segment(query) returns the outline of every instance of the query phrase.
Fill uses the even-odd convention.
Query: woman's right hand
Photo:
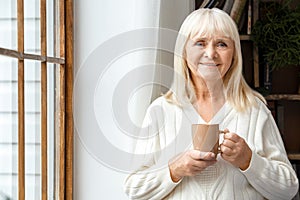
[[[186,176],[194,176],[198,174],[203,170],[209,166],[215,164],[216,160],[215,158],[215,154],[211,152],[202,152],[198,150],[189,150],[177,156],[169,162],[169,169],[171,177],[173,182],[177,182],[181,179]]]

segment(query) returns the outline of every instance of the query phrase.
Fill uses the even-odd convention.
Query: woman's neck
[[[209,81],[203,82],[205,81],[200,80],[194,83],[195,85],[195,92],[198,103],[199,102],[211,101],[212,102],[220,102],[221,99],[224,103],[225,102],[224,87],[223,82],[220,78],[219,80]]]
[[[194,106],[201,117],[207,122],[209,122],[222,107],[225,103],[224,87],[222,81],[213,81],[215,82],[211,82],[207,83],[201,82],[201,84],[195,84],[196,101],[194,105]]]

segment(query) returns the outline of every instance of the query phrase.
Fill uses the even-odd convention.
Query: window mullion
[[[42,200],[47,200],[48,198],[48,176],[47,178],[48,170],[48,158],[47,149],[48,145],[47,140],[47,123],[48,125],[47,118],[47,62],[45,61],[41,63],[41,162],[42,188]],[[40,22],[41,44],[41,56],[47,56],[47,32],[46,11],[47,9],[46,4],[46,0],[40,0]]]
[[[66,119],[65,122],[65,144],[66,148],[65,157],[66,155],[65,164],[65,200],[72,200],[73,198],[73,151],[73,105],[72,101],[73,91],[73,0],[65,0],[65,7],[64,11],[65,19],[65,32],[64,36],[66,39],[64,44],[65,48],[65,103],[66,101],[65,110]]]
[[[64,64],[65,62],[64,58],[52,57],[39,55],[27,53],[20,52],[15,50],[8,49],[0,47],[0,55],[2,55],[19,59],[20,60],[28,59],[35,60],[43,62],[58,64]]]
[[[25,198],[25,136],[24,138],[25,132],[25,123],[24,100],[24,61],[19,59],[18,62],[18,191],[19,189],[18,195],[18,199],[20,200],[24,200]],[[17,3],[17,13],[18,43],[18,51],[24,53],[24,4],[23,0],[18,0]]]

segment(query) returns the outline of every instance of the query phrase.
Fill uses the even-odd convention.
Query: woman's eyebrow
[[[207,37],[195,37],[190,39],[190,40],[194,42],[202,41],[206,41],[211,39]],[[230,38],[226,37],[217,37],[213,39],[214,41],[219,42],[219,41],[226,42],[230,42],[231,40]]]
[[[190,39],[193,40],[207,40],[209,38],[207,37],[202,37],[196,36]]]
[[[229,40],[230,40],[232,39],[226,36],[218,36],[214,38],[218,39]]]

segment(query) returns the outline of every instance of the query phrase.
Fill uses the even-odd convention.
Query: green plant
[[[260,48],[265,62],[271,66],[271,70],[279,69],[286,66],[291,65],[300,65],[300,4],[294,9],[290,8],[290,0],[288,0],[280,4],[275,2],[270,3],[264,3],[261,8],[265,11],[265,15],[254,24],[252,33],[251,34],[251,38],[254,42],[254,44]]]

